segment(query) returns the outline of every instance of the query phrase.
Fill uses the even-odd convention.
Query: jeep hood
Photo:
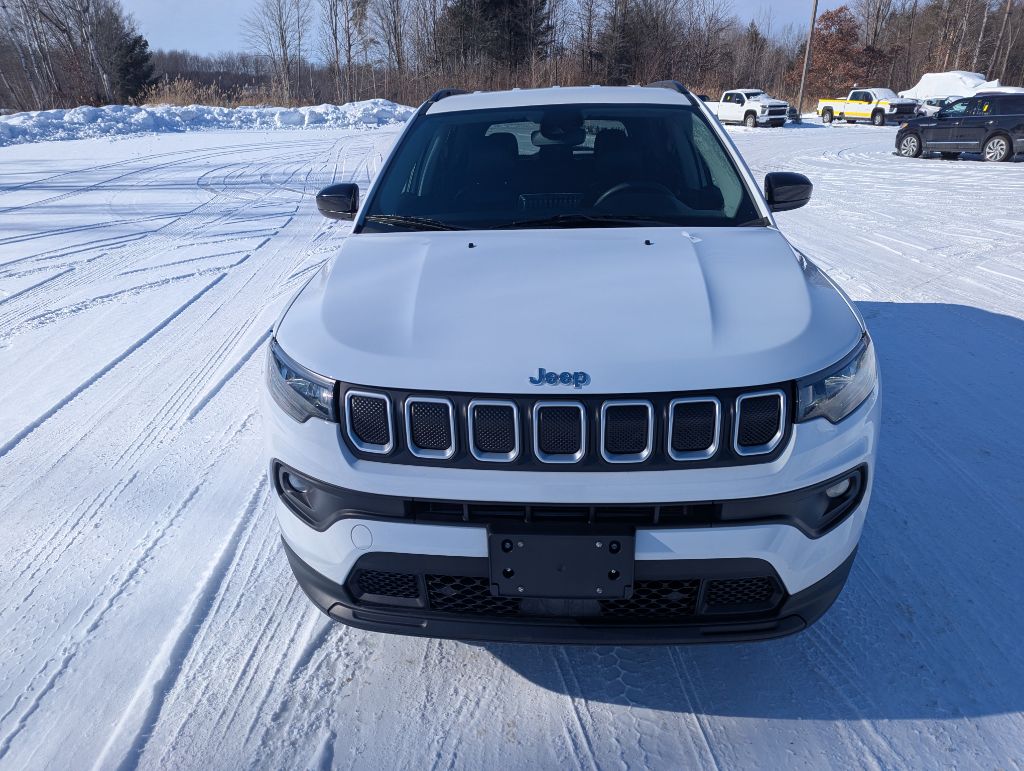
[[[780,233],[772,228],[562,229],[357,235],[347,239],[337,255],[301,290],[275,330],[280,346],[297,362],[323,375],[355,384],[392,388],[495,393],[571,393],[574,386],[532,386],[527,379],[539,371],[586,371],[591,377],[587,392],[618,393],[691,390],[769,384],[813,373],[835,363],[853,348],[861,335],[861,323],[843,295],[812,265],[797,258]]]

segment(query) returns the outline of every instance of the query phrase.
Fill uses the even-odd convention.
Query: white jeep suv
[[[293,300],[274,329],[268,357],[265,415],[269,467],[287,556],[302,588],[330,617],[363,629],[450,638],[539,642],[654,643],[761,639],[797,632],[816,620],[838,596],[851,567],[868,506],[879,426],[879,399],[874,350],[862,318],[837,286],[778,232],[772,213],[806,204],[812,184],[799,174],[769,173],[763,194],[727,134],[707,108],[677,82],[642,87],[555,88],[487,93],[440,92],[420,107],[397,141],[361,206],[356,185],[335,184],[317,195],[321,213],[354,221],[353,234]]]

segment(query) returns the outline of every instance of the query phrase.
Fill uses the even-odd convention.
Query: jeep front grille
[[[647,470],[740,465],[769,462],[781,452],[792,431],[789,409],[793,385],[789,383],[748,389],[734,388],[687,394],[590,395],[571,388],[559,390],[576,398],[533,399],[522,395],[496,397],[457,393],[424,393],[341,385],[345,441],[356,456],[388,463],[543,471],[610,471],[640,468]]]

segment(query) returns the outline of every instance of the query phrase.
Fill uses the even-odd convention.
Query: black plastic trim
[[[284,542],[285,551],[297,582],[314,604],[335,620],[363,630],[417,636],[463,640],[566,644],[667,644],[753,641],[776,638],[799,632],[814,623],[830,608],[844,587],[856,555],[856,548],[838,568],[814,585],[785,598],[774,612],[749,616],[694,617],[690,623],[664,623],[613,621],[605,617],[585,618],[508,616],[477,619],[465,615],[430,612],[417,607],[360,607],[346,588],[327,579],[301,560]],[[644,577],[677,576],[698,568],[704,577],[736,577],[756,563],[761,571],[769,563],[748,559],[717,559],[713,560],[685,560],[637,561],[637,571],[644,571]],[[360,559],[357,565],[389,566],[392,570],[414,564],[451,575],[467,575],[464,570],[487,570],[486,558],[433,557],[424,555],[369,554]]]
[[[736,526],[756,524],[785,524],[795,527],[809,539],[819,538],[839,526],[860,504],[869,485],[867,465],[860,465],[819,483],[790,492],[749,498],[703,501],[610,504],[606,503],[555,504],[539,502],[518,503],[410,498],[349,490],[316,480],[276,460],[271,463],[271,479],[284,504],[307,525],[322,532],[344,518],[480,527],[490,524],[526,524],[538,528],[556,522],[582,531],[613,524],[627,525],[642,529],[674,529]],[[851,478],[850,490],[831,504],[825,495],[825,489],[846,478]],[[288,485],[287,475],[297,475],[307,489],[301,493]]]

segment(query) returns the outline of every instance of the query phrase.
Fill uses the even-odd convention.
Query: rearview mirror
[[[316,202],[319,212],[327,218],[341,220],[352,220],[358,210],[359,194],[359,186],[352,183],[340,183],[323,188],[316,196]]]
[[[778,212],[787,211],[802,207],[810,200],[813,188],[811,181],[805,175],[789,172],[774,172],[766,175],[764,184],[766,199],[772,212]]]

